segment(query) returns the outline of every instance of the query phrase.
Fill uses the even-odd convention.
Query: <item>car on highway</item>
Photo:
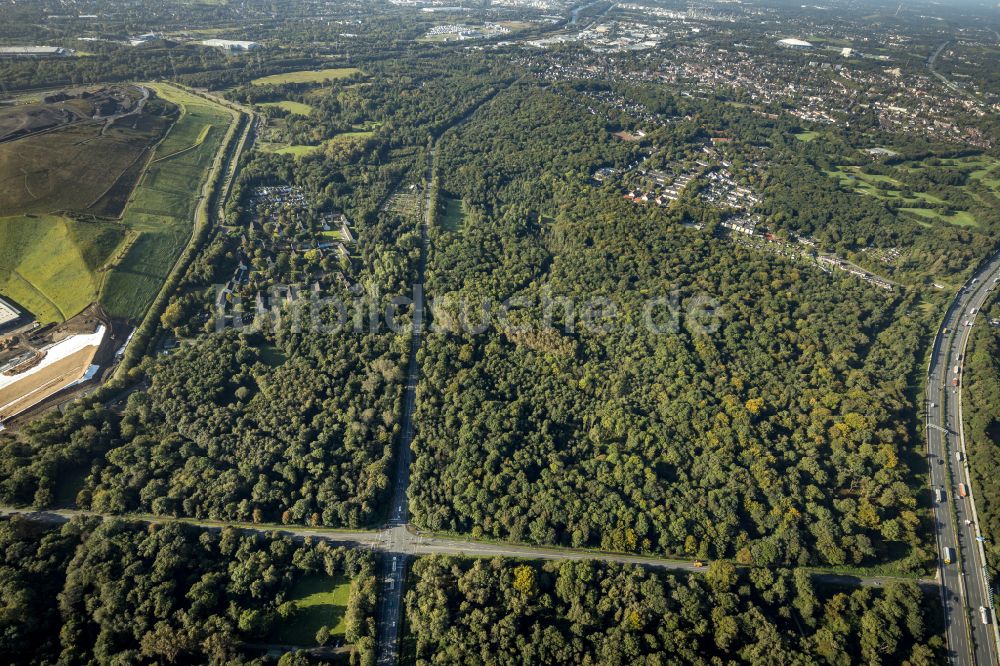
[[[980,613],[982,624],[986,625],[990,625],[990,617],[989,610],[985,607],[980,607]]]

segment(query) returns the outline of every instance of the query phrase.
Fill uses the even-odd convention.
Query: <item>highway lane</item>
[[[963,484],[967,495],[972,492],[961,424],[961,373],[966,344],[979,310],[1000,275],[1000,255],[995,255],[955,297],[936,338],[928,373],[927,392],[927,448],[932,488],[935,492],[934,513],[939,554],[939,574],[949,650],[949,661],[954,664],[990,665],[999,663],[994,614],[990,612],[991,624],[985,626],[981,620],[980,607],[992,608],[990,589],[986,577],[978,523],[973,497],[960,497],[959,484]],[[946,548],[955,553],[956,561],[945,564]]]
[[[433,167],[437,147],[432,147],[428,161],[421,228],[421,244],[417,283],[414,287],[414,310],[407,378],[404,390],[404,406],[402,422],[402,433],[396,459],[393,494],[387,524],[380,537],[385,552],[380,556],[381,587],[377,629],[377,663],[386,666],[395,665],[399,659],[399,640],[406,567],[412,553],[412,537],[406,526],[409,518],[408,495],[412,454],[411,446],[414,432],[413,417],[416,401],[416,390],[420,375],[418,356],[423,337],[424,306],[423,301],[423,284],[426,265],[429,227],[433,210]]]

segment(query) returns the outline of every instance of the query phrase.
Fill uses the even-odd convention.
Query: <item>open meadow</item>
[[[162,97],[180,108],[180,117],[157,149],[153,159],[132,195],[123,216],[123,223],[128,231],[130,240],[103,285],[99,298],[112,315],[138,320],[150,304],[191,236],[201,188],[234,117],[232,112],[211,102],[167,85],[156,85],[157,91]]]
[[[313,107],[305,103],[294,101],[284,100],[277,102],[268,102],[260,104],[261,107],[275,107],[280,108],[292,114],[302,116],[309,116],[313,111]]]
[[[118,223],[102,221],[85,222],[54,215],[24,215],[0,218],[0,293],[24,307],[42,323],[61,322],[75,315],[97,299],[101,280],[101,268],[124,237],[124,228]]]
[[[343,576],[313,575],[299,580],[289,593],[289,600],[295,603],[298,609],[294,616],[283,622],[278,622],[269,637],[270,641],[281,644],[307,646],[316,645],[316,634],[323,625],[329,628],[331,636],[343,636],[346,630],[345,618],[350,594],[351,581]]]
[[[252,85],[272,85],[308,83],[321,83],[327,80],[345,78],[361,72],[356,68],[350,67],[348,68],[330,68],[318,70],[308,70],[289,72],[261,77],[252,81]]]
[[[838,166],[831,170],[825,171],[826,175],[837,180],[841,187],[863,195],[880,199],[924,226],[940,223],[966,227],[981,227],[980,206],[989,207],[983,196],[1000,196],[1000,161],[986,155],[958,158],[931,158],[919,161],[909,161],[892,165],[891,175],[883,173],[867,173],[862,166]],[[957,184],[936,183],[934,179],[946,173],[959,174],[964,180]]]

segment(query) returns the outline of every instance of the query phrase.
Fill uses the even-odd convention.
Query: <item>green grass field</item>
[[[973,214],[966,211],[958,211],[949,215],[944,215],[924,206],[947,206],[948,202],[937,196],[924,192],[910,190],[910,196],[904,196],[905,184],[891,177],[884,175],[863,173],[858,166],[842,166],[830,171],[825,171],[826,175],[837,180],[841,186],[863,195],[870,196],[899,205],[899,210],[919,217],[922,223],[943,222],[959,226],[977,226],[978,222]],[[888,185],[889,189],[879,188],[879,184]],[[915,169],[911,165],[902,168]],[[990,173],[984,170],[985,178]]]
[[[363,140],[372,136],[375,131],[353,131],[341,133],[317,146],[301,145],[291,145],[279,143],[273,143],[261,142],[256,145],[261,151],[279,154],[292,155],[298,158],[318,153],[323,151],[326,145],[333,143],[354,140]]]
[[[821,135],[820,133],[815,131],[807,131],[794,134],[795,138],[801,141],[810,142],[814,140]]]
[[[103,285],[100,299],[113,315],[134,319],[140,318],[159,290],[190,237],[201,188],[233,118],[230,111],[211,102],[166,85],[156,85],[161,97],[179,106],[182,111],[180,117],[157,150],[154,159],[135,190],[123,216],[123,222],[134,239]]]
[[[322,626],[329,627],[333,636],[343,636],[346,630],[345,619],[351,585],[351,581],[344,576],[331,577],[323,575],[312,575],[299,580],[290,592],[288,599],[296,602],[299,608],[297,614],[287,621],[278,623],[267,638],[269,642],[287,645],[316,646],[315,635]]]
[[[949,215],[945,215],[931,209],[915,208],[900,208],[899,210],[928,219],[942,221],[959,226],[978,226],[978,222],[972,214],[966,211],[956,211]]]
[[[961,169],[967,172],[970,179],[978,181],[982,183],[996,194],[1000,194],[1000,159],[987,155],[947,159],[940,159],[941,166]],[[907,169],[916,171],[937,168],[934,166],[911,162],[900,166]]]
[[[462,230],[465,218],[465,214],[462,200],[448,197],[442,197],[442,208],[440,216],[438,217],[441,227],[446,230],[452,232],[459,232]]]
[[[28,309],[41,323],[60,322],[73,316],[97,299],[100,282],[100,268],[122,240],[124,233],[122,225],[112,222],[82,222],[59,216],[45,215],[27,215],[0,218],[0,293]]]
[[[259,104],[263,107],[277,107],[285,110],[292,114],[303,116],[309,116],[313,111],[313,107],[307,104],[295,101],[284,100],[279,102],[270,102]]]
[[[318,152],[322,150],[322,145],[315,146],[301,145],[292,145],[277,143],[258,142],[257,148],[264,152],[292,155],[296,157],[301,157],[310,155]]]
[[[320,83],[332,79],[346,78],[361,71],[356,68],[329,68],[320,70],[309,70],[290,72],[262,77],[252,81],[252,85],[277,85],[289,83]]]

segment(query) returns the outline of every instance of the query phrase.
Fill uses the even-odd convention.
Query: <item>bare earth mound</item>
[[[134,102],[117,105],[107,98],[97,105],[90,99],[71,99],[44,105],[35,104],[3,110],[0,116],[0,217],[28,213],[80,212],[106,217],[119,217],[149,155],[149,152],[166,131],[172,119],[153,113]]]

